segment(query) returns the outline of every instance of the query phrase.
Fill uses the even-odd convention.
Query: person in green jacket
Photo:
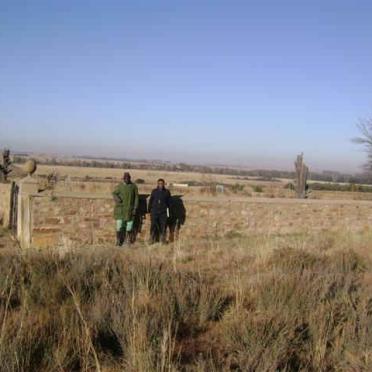
[[[116,187],[113,193],[113,197],[115,202],[114,214],[114,218],[116,221],[116,246],[122,246],[125,242],[127,233],[131,233],[133,228],[133,223],[136,212],[139,202],[138,188],[136,184],[132,183],[130,174],[126,172],[123,177],[123,181]],[[131,239],[128,239],[129,244]]]

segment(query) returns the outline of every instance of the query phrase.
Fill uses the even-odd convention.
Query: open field
[[[283,179],[277,179],[274,181],[263,181],[259,178],[251,177],[237,177],[229,175],[211,174],[205,174],[194,172],[172,172],[149,170],[144,170],[130,169],[133,180],[142,179],[146,183],[139,186],[147,192],[156,185],[156,182],[159,177],[165,178],[168,184],[177,183],[193,183],[206,185],[221,184],[226,186],[225,195],[230,196],[235,194],[248,198],[255,197],[259,198],[263,197],[272,198],[295,198],[294,192],[285,188],[288,183],[293,182],[293,180]],[[115,184],[121,180],[124,170],[119,169],[103,168],[60,166],[39,165],[36,175],[44,177],[54,171],[61,177],[70,177],[74,179],[86,180],[91,179],[99,179],[103,182]],[[372,200],[372,192],[356,192],[316,190],[312,190],[309,196],[310,199],[357,200]],[[189,195],[198,195],[210,192],[207,186],[194,186],[187,189],[181,189],[182,193]],[[317,181],[318,185],[323,183]],[[309,184],[314,183],[310,181]]]
[[[125,250],[110,247],[93,250],[89,247],[61,256],[57,252],[0,254],[0,317],[2,324],[0,335],[0,363],[2,371],[59,371],[82,370],[117,371],[221,371],[225,370],[246,371],[366,371],[372,369],[372,275],[371,232],[348,234],[340,232],[309,235],[254,235],[242,238],[208,239],[165,246],[143,246]]]
[[[142,178],[146,180],[146,182],[156,184],[156,180],[161,176],[166,179],[168,183],[175,182],[180,182],[190,180],[201,181],[206,178],[211,178],[217,181],[217,177],[220,182],[229,182],[234,183],[230,176],[220,175],[202,175],[201,173],[183,172],[182,173],[150,170],[138,170],[134,169],[130,171],[133,179]],[[103,178],[110,177],[116,179],[121,179],[123,175],[124,170],[120,169],[100,168],[82,167],[58,166],[38,165],[37,175],[47,174],[53,170],[55,170],[62,176],[67,175],[71,177],[87,177],[85,176]]]

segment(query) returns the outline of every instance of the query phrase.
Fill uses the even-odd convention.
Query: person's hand
[[[121,198],[120,198],[116,195],[114,195],[114,200],[116,204],[121,204],[122,201]]]

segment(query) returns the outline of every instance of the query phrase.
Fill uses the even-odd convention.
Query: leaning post
[[[307,194],[307,182],[309,174],[309,168],[305,165],[303,157],[303,153],[299,155],[298,154],[295,164],[295,189],[297,198],[304,199],[306,198]]]
[[[8,149],[4,149],[2,153],[2,161],[0,165],[0,182],[7,182],[8,178],[8,175],[12,172],[11,165],[12,164],[10,154],[10,150]]]

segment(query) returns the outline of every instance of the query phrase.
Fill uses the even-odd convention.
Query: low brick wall
[[[35,247],[43,247],[57,245],[80,245],[101,244],[106,242],[113,243],[113,227],[112,212],[113,204],[110,199],[98,198],[56,197],[34,197],[32,200],[32,234],[31,245]]]
[[[10,183],[0,183],[0,225],[5,226],[3,227],[8,227],[9,223],[10,209],[11,191],[11,187],[12,187]]]
[[[303,201],[283,199],[244,199],[226,200],[212,199],[198,200],[184,198],[184,205],[186,209],[186,222],[181,230],[180,239],[215,237],[220,237],[235,233],[246,234],[258,233],[271,234],[281,234],[307,231],[312,230],[337,230],[341,229],[353,231],[367,229],[372,225],[372,203],[368,202],[338,201],[323,201],[311,200]],[[80,195],[64,195],[46,196],[34,195],[31,200],[31,247],[79,246],[114,243],[113,201],[109,195],[84,196]],[[141,242],[149,237],[149,218],[144,223],[142,233],[138,235]]]

